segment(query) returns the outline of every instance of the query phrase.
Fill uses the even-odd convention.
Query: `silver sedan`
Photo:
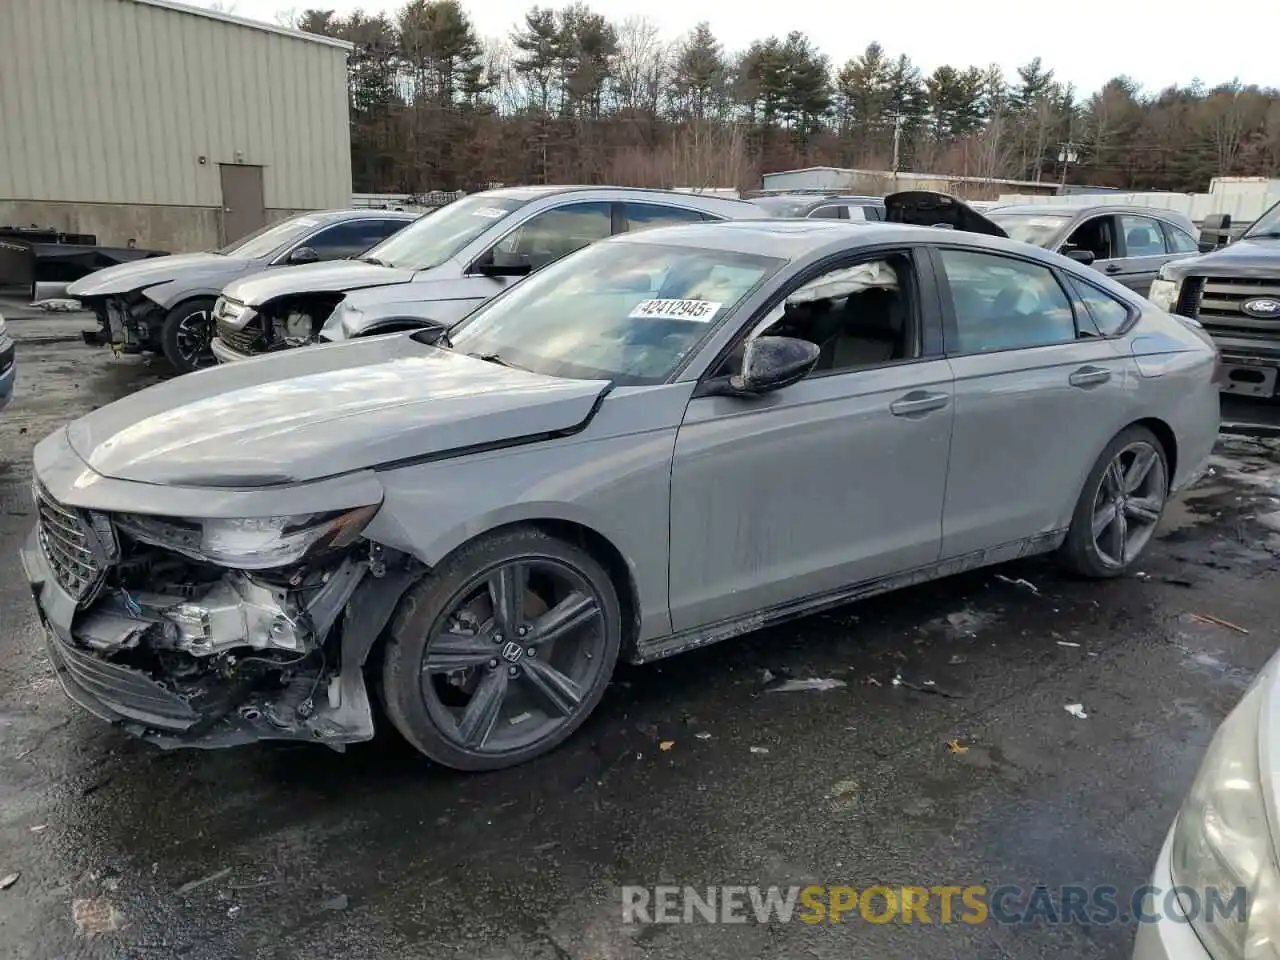
[[[153,386],[75,421],[35,448],[38,524],[22,554],[60,675],[71,697],[102,717],[165,746],[218,746],[271,737],[339,745],[374,735],[368,690],[380,692],[393,725],[424,754],[445,765],[474,771],[514,765],[550,750],[577,729],[600,700],[618,658],[645,662],[879,592],[1032,554],[1052,552],[1087,577],[1118,577],[1142,556],[1170,495],[1199,475],[1218,429],[1217,353],[1203,331],[1067,258],[1005,238],[901,224],[763,220],[672,227],[618,236],[572,254],[498,296],[451,329],[394,334],[270,356]]]

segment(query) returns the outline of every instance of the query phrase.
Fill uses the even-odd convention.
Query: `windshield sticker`
[[[494,208],[488,207],[478,209],[472,213],[473,215],[490,219],[497,219],[506,215],[507,211],[501,208]]]
[[[689,299],[646,299],[637,304],[628,316],[633,319],[666,319],[687,320],[697,322],[709,322],[723,305],[721,302]]]

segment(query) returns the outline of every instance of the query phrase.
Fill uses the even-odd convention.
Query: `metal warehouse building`
[[[45,226],[68,232],[97,234],[99,243],[187,251],[213,249],[288,213],[349,205],[352,194],[346,64],[350,44],[165,0],[0,0],[0,225]]]

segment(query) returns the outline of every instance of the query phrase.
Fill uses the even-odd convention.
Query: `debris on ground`
[[[675,746],[675,741],[667,740],[659,743],[659,749],[664,752],[669,751]]]
[[[845,681],[833,678],[810,678],[806,679],[792,679],[770,688],[768,692],[783,692],[824,691],[843,687],[847,685]]]
[[[994,578],[1008,584],[1021,587],[1028,590],[1034,595],[1039,596],[1041,591],[1031,582],[1023,578],[1011,578],[1001,574],[994,574]]]
[[[0,891],[9,889],[17,882],[20,877],[20,873],[13,873],[0,878]]]
[[[848,809],[856,804],[855,796],[858,790],[857,781],[850,779],[835,781],[826,797],[831,804],[832,812],[840,812]]]
[[[751,746],[749,751],[753,754],[766,754],[770,753],[769,748],[761,746]]]
[[[959,754],[967,753],[969,749],[967,746],[961,744],[958,740],[952,739],[945,744],[950,753]]]
[[[326,910],[335,911],[341,911],[346,909],[349,905],[349,897],[345,894],[337,894],[321,902],[321,908]]]
[[[1207,614],[1191,613],[1190,617],[1199,622],[1214,624],[1246,635],[1250,632],[1245,628],[1225,620]]]
[[[205,885],[216,881],[230,874],[233,868],[228,867],[202,878],[190,881],[182,885],[175,891],[176,895],[183,895]]]
[[[1081,703],[1066,704],[1064,708],[1069,714],[1079,719],[1085,719],[1088,715],[1085,711]]]
[[[953,654],[950,658],[948,662],[951,665],[958,665],[966,662],[966,658],[960,654]]]
[[[1071,641],[1059,640],[1055,642],[1060,646],[1071,648],[1078,648],[1082,645],[1077,642]]]
[[[40,833],[47,829],[48,824],[41,824],[30,827],[30,832],[35,833]]]
[[[881,682],[873,676],[868,676],[865,681],[866,684],[876,686],[882,686]]]
[[[118,930],[123,924],[123,915],[106,898],[93,898],[72,900],[72,917],[80,936],[88,938]]]
[[[696,739],[704,741],[712,739],[712,734],[709,732],[699,732],[694,735]]]
[[[902,687],[919,692],[934,694],[949,698],[962,698],[963,693],[938,685],[934,679],[914,679],[904,676],[900,671],[893,679],[892,684],[896,687]]]
[[[233,905],[227,909],[227,917],[233,919],[241,912],[241,905]]]

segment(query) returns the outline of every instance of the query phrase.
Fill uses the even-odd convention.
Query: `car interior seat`
[[[1139,226],[1131,229],[1126,233],[1126,244],[1130,256],[1141,256],[1154,255],[1153,248],[1159,247],[1163,254],[1163,243],[1156,240],[1151,229],[1145,226]]]
[[[904,357],[905,306],[899,292],[884,288],[870,288],[849,296],[840,314],[841,324],[838,332],[825,347],[818,363],[820,369],[841,369],[847,367],[873,365]]]

